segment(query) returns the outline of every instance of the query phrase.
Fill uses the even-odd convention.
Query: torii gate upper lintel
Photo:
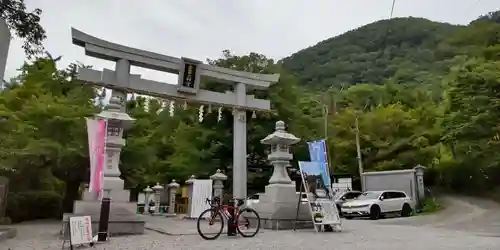
[[[193,102],[219,105],[235,109],[233,120],[233,193],[235,198],[246,199],[247,177],[247,147],[246,110],[259,110],[266,111],[270,110],[270,100],[258,99],[246,93],[248,89],[266,89],[279,80],[280,74],[260,74],[238,71],[206,64],[200,61],[188,58],[178,58],[129,47],[97,38],[73,28],[71,30],[73,44],[84,47],[86,55],[97,58],[116,62],[115,71],[105,69],[101,71],[79,67],[78,78],[87,83],[113,89],[112,94],[123,98],[127,92],[131,92],[166,98],[182,99]],[[178,74],[180,79],[176,85],[151,80],[143,79],[138,75],[130,74],[130,65],[171,73]],[[200,81],[201,77],[209,77],[217,80],[222,83],[235,85],[234,92],[230,91],[223,93],[200,89]]]

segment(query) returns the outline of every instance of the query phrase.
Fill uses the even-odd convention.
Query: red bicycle
[[[220,236],[224,229],[224,225],[225,221],[232,224],[231,226],[235,227],[237,232],[244,237],[253,237],[260,231],[260,217],[254,209],[242,206],[243,201],[238,200],[236,206],[222,205],[219,197],[215,197],[212,201],[207,198],[206,202],[212,206],[201,213],[197,220],[197,229],[200,236],[206,240],[215,240]],[[230,210],[234,210],[234,221]],[[213,229],[213,232],[205,232],[205,230],[210,230]],[[208,226],[204,226],[205,222]]]

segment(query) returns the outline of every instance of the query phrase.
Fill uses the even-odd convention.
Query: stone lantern
[[[128,190],[124,190],[124,180],[120,179],[121,173],[119,167],[121,150],[125,145],[125,139],[123,139],[123,133],[124,129],[129,128],[133,123],[134,119],[127,114],[124,105],[125,99],[123,99],[119,92],[113,92],[109,102],[101,112],[95,115],[96,119],[106,120],[106,136],[103,167],[103,186],[102,199],[106,198],[106,202],[110,201],[109,220],[109,224],[124,223],[127,225],[133,223],[144,223],[138,219],[132,222],[130,218],[135,216],[131,211],[130,195]],[[73,214],[83,214],[92,216],[92,218],[99,218],[102,206],[101,201],[95,199],[93,200],[79,200],[75,201],[73,209]],[[125,232],[133,232],[139,230],[143,230],[143,226],[132,227],[113,227],[109,229],[112,234],[123,229]]]
[[[161,190],[165,189],[164,188],[163,186],[158,183],[156,183],[156,185],[152,187],[152,188],[154,192],[155,204],[155,214],[159,214],[160,212],[160,204]]]
[[[290,152],[290,146],[298,143],[300,139],[285,131],[285,123],[281,121],[276,122],[275,132],[262,139],[261,143],[270,146],[270,152],[268,156],[268,160],[273,166],[273,173],[269,181],[269,185],[265,186],[265,193],[260,195],[259,203],[254,206],[261,218],[263,228],[278,229],[293,228],[293,222],[297,215],[297,206],[299,203],[299,196],[296,192],[295,185],[289,177],[287,169],[293,156]],[[310,221],[309,208],[305,207],[300,209],[299,220],[305,219]]]
[[[275,132],[269,135],[265,138],[261,140],[261,144],[270,145],[270,154],[268,155],[268,159],[274,168],[273,173],[269,181],[269,185],[276,184],[288,184],[292,183],[286,168],[290,165],[289,161],[293,159],[293,155],[289,151],[290,146],[298,143],[300,139],[289,133],[285,132],[285,123],[281,121],[276,122]]]
[[[175,204],[176,204],[175,200],[177,192],[177,188],[178,189],[180,185],[177,183],[175,179],[173,179],[171,183],[167,185],[169,189],[169,204],[168,209],[167,216],[175,216]]]
[[[145,192],[145,211],[149,211],[149,206],[150,196],[153,191],[149,186],[144,189],[143,190],[144,194]]]
[[[213,197],[219,197],[222,203],[224,199],[223,192],[224,184],[223,186],[223,181],[227,180],[228,177],[219,169],[217,169],[215,174],[214,174],[211,176],[210,177],[211,180],[213,180]]]
[[[104,177],[104,195],[106,195],[114,201],[123,202],[129,202],[129,192],[124,189],[124,182],[120,177],[121,173],[119,169],[120,155],[121,150],[125,145],[125,141],[123,138],[123,130],[129,128],[133,123],[134,119],[125,112],[122,111],[122,104],[123,100],[116,96],[112,96],[108,104],[103,111],[96,115],[96,118],[106,120],[107,122],[107,132],[105,150],[105,166],[103,175]]]

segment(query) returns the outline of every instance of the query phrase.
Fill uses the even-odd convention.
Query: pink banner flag
[[[89,192],[100,193],[103,187],[103,177],[105,145],[106,127],[106,121],[102,120],[91,119],[87,118],[87,126],[89,146],[90,172]]]

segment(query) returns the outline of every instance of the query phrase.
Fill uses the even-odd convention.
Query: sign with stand
[[[311,215],[311,219],[315,227],[315,231],[317,232],[324,228],[324,226],[329,226],[338,231],[341,231],[341,221],[335,203],[331,194],[331,188],[326,187],[321,178],[323,170],[319,162],[299,162],[300,173],[302,178],[302,183],[299,195],[299,200],[297,208],[297,213],[296,222],[297,222],[300,206],[300,197],[302,197],[303,190],[307,195],[308,203]]]
[[[339,231],[341,230],[341,223],[339,214],[335,205],[327,158],[326,142],[324,139],[315,141],[308,142],[308,146],[310,155],[311,162],[299,162],[300,173],[302,181],[299,198],[299,203],[297,207],[297,221],[300,207],[300,202],[302,195],[302,191],[306,192],[312,219],[315,226],[315,230],[318,231],[318,227],[323,228],[329,227]],[[323,227],[320,225],[326,225]]]
[[[65,235],[63,243],[62,248],[63,250],[66,243],[69,239],[69,249],[73,250],[73,246],[89,244],[89,246],[93,246],[94,244],[92,232],[91,217],[89,216],[73,216],[69,218],[68,223],[68,227],[69,231],[68,240]]]

